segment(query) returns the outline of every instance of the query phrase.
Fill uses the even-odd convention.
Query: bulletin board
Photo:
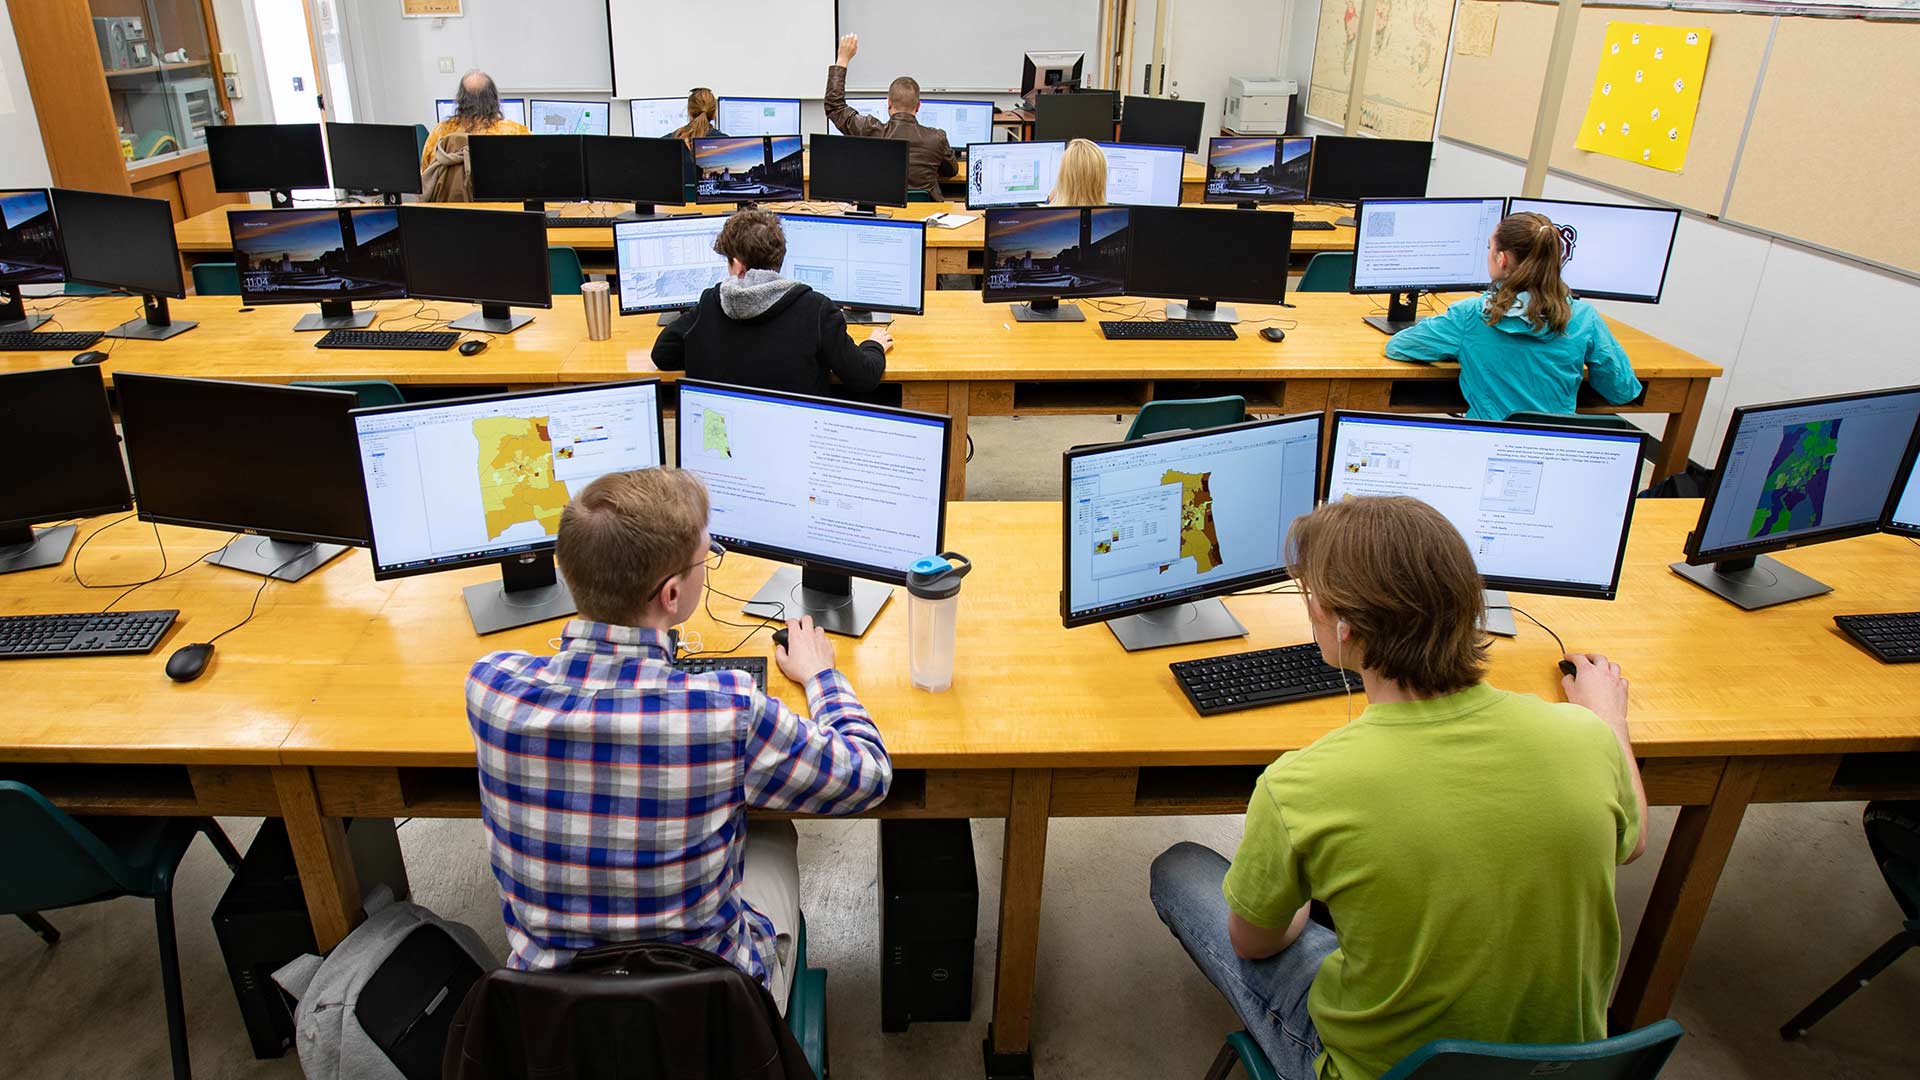
[[[1451,58],[1439,135],[1523,159],[1528,153],[1541,99],[1556,8],[1546,4],[1508,2],[1492,4],[1497,18],[1491,51],[1486,55],[1463,54],[1457,46]]]

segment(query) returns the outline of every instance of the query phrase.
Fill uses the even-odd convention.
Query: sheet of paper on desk
[[[929,216],[926,221],[930,224],[943,228],[958,228],[978,219],[980,215],[972,214],[941,213]]]

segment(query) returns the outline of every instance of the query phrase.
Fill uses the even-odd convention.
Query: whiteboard
[[[928,5],[887,0],[839,0],[839,32],[859,34],[859,51],[849,70],[848,87],[855,90],[884,90],[897,75],[910,75],[920,82],[923,94],[950,91],[1018,91],[1024,54],[1029,51],[1081,50],[1087,55],[1083,73],[1090,81],[1098,79],[1099,0],[974,0],[948,17],[929,16]],[[806,96],[821,94],[832,48],[810,59],[815,86]]]
[[[502,88],[608,93],[611,83],[606,0],[541,0],[536,6],[520,0],[465,0],[466,21],[472,35],[473,55]]]
[[[709,86],[722,96],[819,97],[824,91],[827,68],[833,61],[835,42],[835,0],[732,0],[715,7],[689,6],[664,0],[604,0],[614,53],[614,95],[621,98],[685,96],[693,87]]]

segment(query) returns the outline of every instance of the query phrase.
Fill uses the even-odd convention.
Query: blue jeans
[[[1150,876],[1152,901],[1159,915],[1206,977],[1223,993],[1282,1080],[1314,1080],[1314,1061],[1323,1047],[1307,1009],[1308,990],[1325,957],[1338,946],[1334,933],[1311,920],[1293,944],[1276,956],[1253,962],[1236,956],[1228,935],[1229,910],[1221,889],[1229,861],[1208,847],[1184,842],[1173,846],[1153,861]]]

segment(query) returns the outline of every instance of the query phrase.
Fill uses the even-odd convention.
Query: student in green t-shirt
[[[1453,1038],[1520,1043],[1576,1042],[1600,1039],[1621,938],[1614,901],[1615,865],[1636,859],[1644,848],[1645,795],[1628,739],[1626,679],[1603,655],[1568,654],[1578,674],[1561,679],[1566,704],[1500,691],[1482,682],[1488,642],[1479,628],[1483,585],[1463,539],[1444,517],[1416,499],[1351,498],[1297,519],[1289,538],[1291,571],[1305,592],[1313,634],[1327,662],[1361,674],[1369,706],[1348,725],[1274,762],[1259,779],[1248,806],[1243,840],[1231,864],[1211,849],[1183,842],[1161,855],[1151,867],[1151,896],[1159,914],[1208,978],[1226,995],[1283,1080],[1371,1080],[1430,1039]],[[1324,903],[1338,932],[1309,919],[1309,901]]]

